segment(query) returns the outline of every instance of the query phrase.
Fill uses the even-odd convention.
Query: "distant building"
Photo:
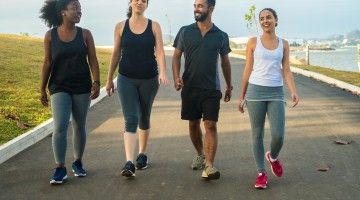
[[[294,46],[295,47],[299,46],[303,46],[305,42],[305,41],[304,39],[294,38],[286,38],[287,42],[288,41],[290,46]]]

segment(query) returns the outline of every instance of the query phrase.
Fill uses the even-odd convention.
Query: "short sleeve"
[[[222,35],[223,37],[223,41],[222,46],[220,50],[220,55],[222,56],[226,55],[231,52],[231,50],[229,44],[229,38],[228,36],[224,31]]]
[[[182,27],[177,34],[174,41],[173,47],[178,49],[182,51],[183,53],[185,48],[184,41],[184,37],[185,27]]]

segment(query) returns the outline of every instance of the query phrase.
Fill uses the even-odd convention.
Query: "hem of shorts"
[[[284,99],[246,99],[246,101],[281,101],[286,102]]]

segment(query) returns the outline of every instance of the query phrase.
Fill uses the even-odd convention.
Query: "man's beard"
[[[200,22],[202,22],[206,20],[208,16],[209,13],[207,12],[203,13],[197,13],[200,14],[201,15],[195,15],[197,14],[195,11],[194,14],[195,21]]]

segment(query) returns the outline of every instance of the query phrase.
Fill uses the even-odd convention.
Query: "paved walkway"
[[[106,98],[91,109],[88,122],[90,132],[84,159],[88,174],[87,178],[77,178],[70,175],[68,181],[63,186],[50,186],[48,180],[51,175],[51,169],[54,165],[51,147],[51,138],[48,137],[0,165],[0,199],[197,199],[319,199],[359,199],[360,192],[360,98],[344,91],[302,76],[294,76],[301,101],[296,109],[286,108],[287,128],[284,148],[280,155],[285,167],[284,177],[278,179],[269,173],[269,188],[263,192],[253,189],[256,173],[250,145],[250,125],[247,113],[241,114],[236,110],[241,75],[244,61],[236,58],[231,59],[233,75],[234,93],[232,101],[221,105],[220,119],[218,124],[219,142],[215,165],[221,170],[221,179],[216,181],[205,181],[200,178],[201,171],[191,171],[190,166],[194,151],[188,135],[187,122],[180,120],[180,102],[179,93],[174,90],[172,86],[160,89],[153,107],[151,139],[148,146],[148,153],[151,163],[149,169],[136,172],[136,178],[131,180],[121,177],[120,171],[124,163],[124,152],[121,131],[123,127],[123,120],[117,97]],[[67,160],[68,171],[72,160],[72,144],[69,138]],[[337,145],[333,142],[337,139],[353,141],[348,145]],[[269,131],[266,125],[265,145],[269,148]],[[318,168],[330,166],[329,172],[318,172]],[[171,68],[168,66],[168,77],[171,78]],[[170,57],[167,57],[167,64],[171,63]]]

